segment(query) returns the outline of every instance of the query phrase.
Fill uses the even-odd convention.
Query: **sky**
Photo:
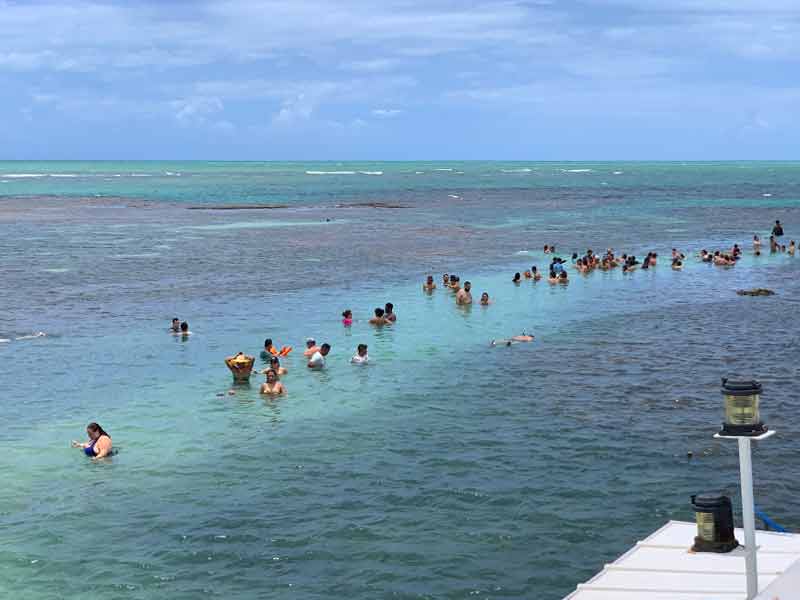
[[[47,2],[0,1],[0,159],[430,160],[435,159],[561,160],[657,160],[800,159],[800,0],[381,0],[283,0]]]

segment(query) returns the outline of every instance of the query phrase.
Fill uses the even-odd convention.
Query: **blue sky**
[[[582,1],[438,0],[318,0],[189,2],[0,2],[0,159],[528,159],[532,160],[597,159],[800,159],[800,0],[586,0]]]

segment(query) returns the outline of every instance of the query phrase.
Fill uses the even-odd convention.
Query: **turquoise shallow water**
[[[780,523],[798,528],[796,313],[800,257],[748,255],[732,270],[691,262],[678,274],[663,264],[649,272],[574,275],[568,288],[510,283],[512,272],[546,261],[540,246],[555,242],[565,253],[591,246],[666,255],[674,244],[687,251],[745,243],[780,217],[790,238],[800,225],[800,165],[795,163],[542,165],[451,163],[415,184],[411,175],[305,175],[305,170],[424,172],[418,163],[314,165],[103,163],[1,163],[0,174],[77,174],[76,178],[21,178],[0,186],[0,245],[3,283],[0,355],[3,479],[0,495],[0,595],[17,598],[72,598],[100,585],[111,598],[284,597],[560,598],[633,543],[671,518],[691,519],[688,496],[711,487],[737,494],[736,448],[710,439],[720,419],[719,377],[732,374],[756,375],[764,382],[763,416],[781,432],[755,451],[757,504]],[[216,396],[232,387],[221,358],[241,349],[255,354],[266,336],[298,348],[308,334],[333,344],[327,371],[308,374],[296,352],[286,361],[288,397],[265,402],[253,387],[236,387],[236,396]],[[454,270],[496,299],[492,306],[458,310],[445,290],[426,296],[418,287],[424,274]],[[112,433],[120,454],[104,464],[91,464],[67,444],[95,419]],[[289,208],[266,211],[186,210],[186,206],[273,201],[250,187],[289,190],[275,195]],[[375,332],[363,322],[373,307],[393,300],[400,319],[395,327]],[[182,176],[120,178],[121,184],[95,183],[90,174],[181,171]],[[491,349],[488,341],[526,329],[538,335],[534,344]],[[194,335],[184,342],[165,333],[169,318],[188,318]],[[361,369],[347,364],[357,343],[368,342],[373,364]],[[741,298],[732,289],[767,286],[779,292],[772,298]],[[358,320],[350,330],[341,326],[339,313],[350,307]],[[599,172],[624,172],[631,180],[611,185]],[[252,169],[274,170],[263,185],[252,181]],[[547,171],[542,183],[518,180],[539,169]],[[365,202],[391,202],[405,208],[373,208]],[[41,339],[14,340],[38,330],[49,334]]]

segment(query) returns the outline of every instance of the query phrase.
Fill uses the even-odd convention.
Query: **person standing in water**
[[[472,304],[471,287],[471,282],[466,281],[463,288],[456,295],[456,305],[467,305]]]
[[[88,425],[86,430],[89,438],[88,443],[82,443],[76,440],[72,440],[72,447],[79,448],[83,450],[85,454],[93,459],[99,459],[110,455],[112,451],[112,441],[110,435],[98,424],[93,422]]]
[[[382,326],[390,324],[386,319],[384,315],[384,309],[379,307],[374,310],[374,316],[368,321],[372,325],[382,327]]]
[[[432,275],[428,275],[425,283],[424,283],[422,287],[423,291],[430,292],[431,292],[436,289],[436,285],[434,281],[434,279]]]
[[[352,310],[348,309],[342,312],[342,324],[346,327],[351,327],[353,323]]]
[[[784,236],[784,232],[781,224],[779,220],[776,220],[774,226],[772,230],[772,235],[776,237]]]
[[[327,356],[331,348],[329,344],[323,343],[319,350],[312,355],[307,364],[309,369],[317,370],[321,370],[325,367],[326,361],[325,357]]]
[[[303,354],[305,357],[309,357],[313,355],[321,349],[316,345],[315,339],[311,337],[306,339],[306,349]]]
[[[180,335],[184,338],[188,337],[192,333],[189,331],[189,327],[188,322],[185,321],[180,323]]]
[[[487,306],[491,303],[488,292],[482,292],[480,300],[480,304],[483,306]]]
[[[177,318],[173,318],[171,323],[171,327],[170,328],[171,332],[176,334],[180,332],[180,320]]]
[[[393,310],[394,306],[391,302],[386,302],[384,312],[384,317],[387,321],[392,323],[396,322],[397,317]]]
[[[282,383],[278,379],[277,373],[272,369],[268,369],[265,374],[267,380],[260,386],[260,394],[273,396],[286,394],[286,390]]]
[[[357,347],[357,352],[351,359],[351,364],[367,364],[369,361],[368,350],[368,346],[365,344],[359,344]]]

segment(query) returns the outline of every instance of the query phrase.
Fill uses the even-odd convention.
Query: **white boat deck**
[[[671,521],[642,541],[641,541],[586,583],[578,585],[577,589],[563,600],[746,600],[745,553],[741,547],[727,554],[689,552],[696,534],[696,523]],[[756,600],[800,600],[800,534],[787,534],[756,531],[759,592]],[[744,534],[742,529],[735,529],[736,539],[743,544]]]

